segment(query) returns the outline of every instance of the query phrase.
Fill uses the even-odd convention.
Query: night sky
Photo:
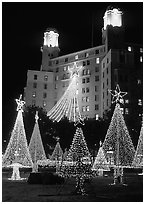
[[[125,29],[125,38],[126,42],[141,43],[143,42],[143,3],[141,2],[136,3],[130,2],[126,3],[92,2],[50,2],[44,3],[34,2],[30,3],[26,2],[22,3],[23,2],[3,2],[2,5],[2,110],[3,114],[2,118],[3,135],[3,139],[8,138],[8,134],[12,130],[15,120],[17,112],[16,111],[16,107],[15,98],[18,98],[26,85],[27,74],[27,70],[39,70],[41,63],[41,55],[40,48],[43,43],[43,33],[47,27],[57,28],[59,35],[60,56],[92,47],[92,24],[93,26],[93,46],[101,45],[101,30],[103,26],[103,17],[107,7],[110,5],[118,7],[123,11],[123,25]]]

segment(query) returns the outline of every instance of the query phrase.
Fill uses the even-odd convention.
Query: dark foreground
[[[64,183],[60,185],[53,185],[31,184],[27,184],[27,179],[22,181],[11,181],[6,178],[11,177],[11,172],[3,172],[2,185],[2,201],[5,202],[96,202],[136,202],[143,202],[143,176],[141,176],[136,173],[125,173],[124,178],[124,182],[128,186],[118,186],[110,185],[113,181],[113,177],[111,174],[107,176],[103,177],[97,177],[85,183],[85,188],[87,195],[83,196],[79,195],[73,195],[72,193],[75,188],[75,179],[66,179]],[[29,174],[28,172],[21,172],[21,177],[28,178]]]

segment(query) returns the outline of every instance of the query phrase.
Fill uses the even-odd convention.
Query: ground
[[[64,184],[58,185],[53,185],[31,184],[27,184],[27,179],[30,173],[30,172],[21,172],[21,177],[26,178],[25,180],[21,181],[11,181],[7,179],[11,176],[12,171],[3,171],[2,180],[2,201],[5,202],[63,202],[102,202],[143,202],[143,176],[135,172],[126,172],[124,175],[124,182],[128,186],[118,186],[110,185],[113,181],[113,174],[106,174],[106,176],[100,177],[99,176],[90,180],[85,183],[85,189],[87,194],[86,196],[74,195],[72,193],[75,188],[75,180],[71,178],[72,179],[65,179]]]

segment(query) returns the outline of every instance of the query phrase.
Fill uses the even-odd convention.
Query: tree
[[[35,117],[35,124],[31,139],[29,145],[29,152],[30,152],[33,163],[33,170],[31,171],[36,172],[38,171],[37,161],[40,160],[45,160],[47,159],[45,153],[43,145],[41,138],[41,136],[38,123],[38,119],[39,119],[38,115],[38,111],[37,110]]]
[[[139,167],[137,168],[142,167],[143,167],[143,127],[142,125],[140,132],[140,136],[139,137],[137,146],[133,161],[132,166],[135,167]]]
[[[58,161],[62,160],[63,152],[60,145],[59,141],[57,141],[57,143],[52,154],[50,159],[53,160],[58,160]]]
[[[24,104],[24,101],[20,100],[22,99],[22,95],[20,95],[20,98],[16,100],[18,107],[17,105],[17,110],[18,112],[14,127],[11,134],[10,140],[6,149],[5,153],[3,157],[2,164],[3,167],[13,167],[13,174],[15,175],[19,175],[19,167],[32,167],[32,160],[29,151],[27,143],[27,141],[24,126],[23,121],[23,117],[22,112],[23,112],[22,108]],[[18,176],[12,178],[16,179],[21,178]]]

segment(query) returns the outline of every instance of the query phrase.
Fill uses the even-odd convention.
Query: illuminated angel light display
[[[143,125],[142,125],[139,138],[138,141],[138,142],[134,158],[132,165],[133,167],[142,168],[143,168]]]
[[[47,113],[47,116],[54,121],[55,121],[59,122],[63,117],[67,117],[69,121],[73,121],[76,125],[77,124],[79,123],[84,124],[79,110],[78,97],[78,82],[79,72],[82,67],[83,66],[77,66],[77,65],[75,62],[73,68],[69,69],[69,70],[71,73],[71,77],[70,79],[71,81],[68,87],[63,95],[53,108]]]
[[[107,160],[105,156],[104,151],[102,147],[102,143],[100,140],[100,147],[99,149],[93,165],[92,168],[92,170],[97,171],[99,172],[99,176],[103,176],[103,171],[110,171],[110,170]]]
[[[108,9],[105,13],[103,18],[104,20],[104,30],[106,30],[107,25],[112,25],[113,27],[116,26],[121,27],[122,25],[122,13],[123,15],[122,11],[119,10],[115,8],[111,8],[113,9]]]
[[[120,89],[117,92],[117,87],[114,93],[113,100],[115,100],[116,104],[114,112],[104,141],[102,147],[106,155],[110,149],[113,151],[113,155],[114,163],[113,161],[114,171],[114,181],[116,185],[116,179],[120,177],[120,182],[124,182],[122,181],[123,173],[123,168],[132,166],[131,165],[134,157],[135,150],[130,136],[126,125],[120,108],[120,104],[118,103],[120,100],[120,96],[122,100],[122,97],[127,94],[123,93],[125,92],[121,92]],[[116,101],[115,99],[116,97]]]
[[[37,172],[38,170],[38,166],[37,161],[40,160],[38,161],[42,160],[46,160],[47,159],[45,153],[42,141],[40,132],[38,122],[39,117],[38,116],[38,111],[36,111],[35,120],[35,124],[33,132],[31,138],[29,145],[29,150],[33,163],[32,173],[33,172]]]
[[[72,143],[65,159],[65,161],[63,161],[59,171],[59,174],[64,177],[75,177],[76,179],[76,191],[75,189],[76,194],[80,194],[83,195],[85,194],[84,187],[84,182],[85,178],[91,178],[93,175],[93,173],[91,169],[91,156],[88,149],[83,133],[82,129],[77,127],[76,132],[73,139]]]
[[[13,169],[13,173],[11,179],[12,180],[19,180],[20,178],[19,168],[22,167],[29,167],[31,168],[33,163],[30,155],[27,143],[27,141],[24,126],[23,122],[23,118],[22,114],[23,110],[24,101],[22,101],[22,97],[21,95],[19,99],[16,99],[17,105],[17,110],[18,112],[15,124],[11,134],[10,140],[6,149],[5,153],[3,157],[2,164],[3,167],[12,167]]]

